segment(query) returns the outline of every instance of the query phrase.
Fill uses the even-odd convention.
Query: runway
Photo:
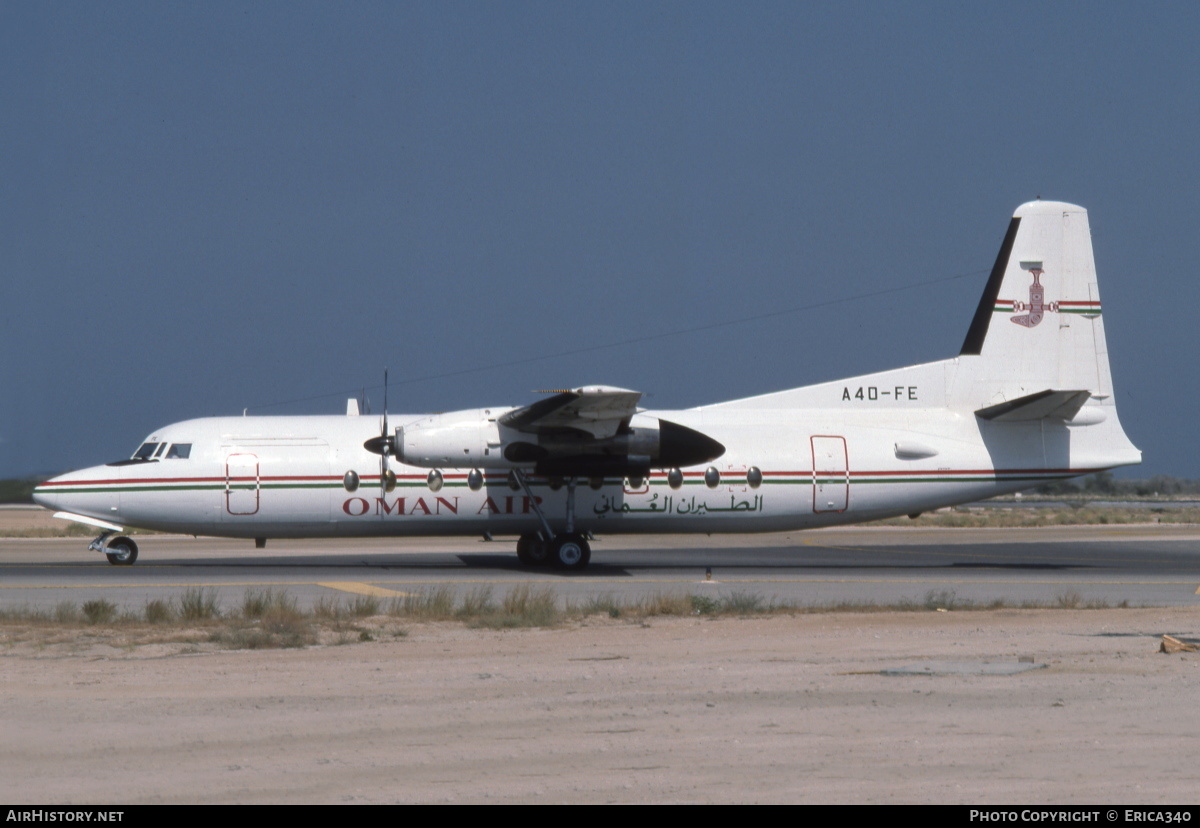
[[[188,589],[212,590],[222,605],[238,605],[247,590],[284,589],[303,606],[338,595],[371,594],[386,599],[442,586],[460,592],[489,587],[497,598],[518,584],[551,585],[564,601],[606,594],[626,602],[655,593],[699,593],[717,597],[749,592],[769,601],[805,606],[864,604],[1040,603],[1045,604],[1097,601],[1135,606],[1189,606],[1200,601],[1200,527],[1147,525],[1023,529],[913,529],[874,527],[749,536],[606,536],[594,541],[592,565],[585,573],[568,575],[551,569],[528,569],[517,563],[511,538],[488,542],[477,538],[272,541],[260,551],[247,541],[155,535],[137,536],[142,554],[134,567],[110,567],[101,555],[86,550],[86,539],[0,539],[0,608],[38,607],[103,598],[133,610],[150,600],[176,598]]]

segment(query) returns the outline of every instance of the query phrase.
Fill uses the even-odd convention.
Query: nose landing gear
[[[89,544],[88,549],[103,552],[111,565],[122,566],[132,565],[138,558],[138,548],[136,543],[128,537],[120,536],[109,539],[113,532],[107,530]]]

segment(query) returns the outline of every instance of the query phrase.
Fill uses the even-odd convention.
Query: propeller
[[[395,451],[395,440],[388,428],[388,372],[385,368],[384,397],[384,408],[381,420],[381,433],[379,437],[372,438],[364,443],[364,448],[369,451],[380,455],[380,486],[382,494],[394,491],[396,484],[396,477],[389,467],[389,458]]]

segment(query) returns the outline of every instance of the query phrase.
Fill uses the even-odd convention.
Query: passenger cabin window
[[[189,459],[192,444],[188,443],[176,443],[171,445],[166,454],[166,459]]]

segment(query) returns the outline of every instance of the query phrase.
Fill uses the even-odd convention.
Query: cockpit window
[[[157,450],[154,455],[155,458],[161,457],[165,448],[167,447],[167,443],[162,443]]]
[[[171,445],[166,455],[166,459],[189,459],[192,444],[188,443],[176,443]]]
[[[163,444],[157,443],[145,443],[133,454],[133,459],[138,459],[147,460],[151,458],[160,447]]]

